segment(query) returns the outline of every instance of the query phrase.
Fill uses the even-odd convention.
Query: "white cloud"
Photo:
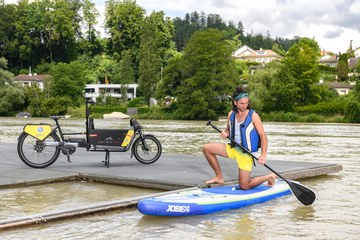
[[[311,0],[254,0],[250,1],[236,0],[201,0],[197,1],[181,0],[183,1],[175,0],[160,1],[154,0],[139,0],[136,2],[147,10],[163,10],[169,17],[184,17],[185,13],[189,13],[194,11],[219,14],[225,20],[230,20],[236,23],[240,21],[242,22],[246,32],[262,33],[265,34],[268,30],[272,37],[292,38],[298,36],[314,38],[319,44],[322,49],[338,52],[345,52],[349,46],[350,40],[354,40],[354,47],[360,46],[360,14],[358,14],[360,6],[359,1],[353,0],[319,0],[315,1]]]
[[[325,38],[330,38],[328,39],[340,37],[341,35],[344,31],[342,28],[338,28],[336,29],[335,29],[331,31],[327,31],[324,35]]]

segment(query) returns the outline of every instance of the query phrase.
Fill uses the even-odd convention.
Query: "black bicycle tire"
[[[151,164],[157,161],[160,157],[162,153],[162,147],[160,142],[155,136],[149,135],[144,135],[143,138],[146,141],[152,141],[156,144],[157,148],[157,151],[155,157],[152,157],[154,158],[148,160],[144,159],[139,155],[138,150],[139,145],[142,144],[142,140],[141,138],[137,138],[133,144],[133,150],[135,158],[140,162],[144,164]]]
[[[27,166],[34,168],[45,168],[53,164],[58,158],[60,153],[60,149],[58,147],[54,147],[55,149],[55,151],[53,155],[49,160],[44,162],[45,163],[38,164],[40,163],[36,163],[26,157],[26,154],[24,154],[23,145],[26,138],[30,136],[31,137],[30,135],[24,132],[19,136],[18,140],[17,151],[20,158]],[[60,139],[56,133],[54,133],[49,136],[55,139],[53,140],[58,142],[61,140]]]

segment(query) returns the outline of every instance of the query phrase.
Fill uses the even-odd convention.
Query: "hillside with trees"
[[[360,97],[359,76],[354,74],[350,80],[357,83],[349,96],[341,97],[336,95],[327,84],[319,85],[319,80],[324,74],[324,69],[330,73],[330,79],[336,74],[341,81],[350,81],[346,74],[351,71],[359,72],[360,68],[359,63],[355,69],[349,69],[347,62],[350,53],[342,54],[338,67],[333,70],[319,66],[320,48],[315,40],[304,38],[289,39],[278,37],[272,38],[269,31],[265,35],[246,32],[241,21],[236,23],[224,21],[220,15],[194,12],[172,19],[162,11],[148,13],[133,0],[112,0],[106,1],[104,28],[108,36],[101,38],[100,30],[96,28],[99,14],[91,0],[20,0],[15,4],[5,4],[4,0],[0,0],[0,84],[2,84],[0,99],[0,115],[5,116],[21,111],[29,111],[34,116],[40,116],[67,113],[70,108],[76,108],[83,104],[83,90],[86,83],[102,83],[139,84],[139,99],[135,100],[139,106],[148,105],[151,98],[156,98],[160,104],[156,109],[147,109],[142,117],[188,119],[215,119],[225,114],[230,108],[229,96],[236,85],[248,84],[254,107],[261,113],[271,113],[275,116],[309,113],[317,114],[319,112],[344,116],[341,121],[359,122],[360,109],[358,101]],[[284,57],[282,61],[268,64],[256,71],[254,75],[249,75],[249,66],[257,64],[232,59],[232,53],[243,45],[247,45],[254,49],[270,49]],[[43,91],[35,87],[22,88],[11,82],[13,76],[23,73],[27,74],[30,70],[39,74],[51,75]],[[124,107],[135,104],[124,98],[112,103]],[[175,100],[170,106],[165,107],[160,105],[167,96]],[[329,105],[336,102],[341,104],[335,114]],[[268,120],[286,120],[286,118],[272,119]]]

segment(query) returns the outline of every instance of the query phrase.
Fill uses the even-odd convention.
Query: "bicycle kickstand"
[[[110,153],[107,149],[106,151],[105,160],[103,161],[106,167],[109,168],[110,158]]]
[[[66,151],[67,160],[70,164],[71,163],[70,156],[69,149],[64,150]]]

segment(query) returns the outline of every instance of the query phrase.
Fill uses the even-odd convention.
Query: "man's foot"
[[[206,184],[222,184],[224,183],[224,179],[223,178],[215,177],[211,179],[207,181],[206,180]]]
[[[275,184],[276,174],[272,173],[268,175],[268,177],[267,182],[268,180],[267,186],[274,186]]]

